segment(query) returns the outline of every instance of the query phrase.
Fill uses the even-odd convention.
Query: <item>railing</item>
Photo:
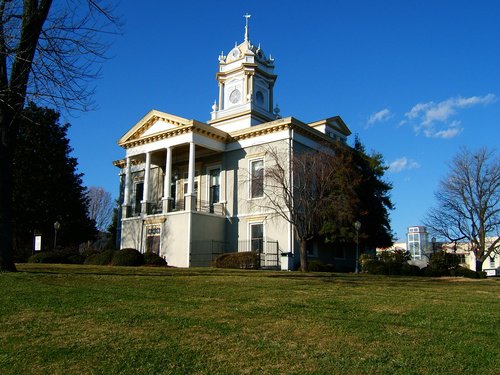
[[[238,252],[251,251],[259,253],[259,268],[278,268],[280,265],[280,261],[279,246],[278,241],[264,238],[262,239],[256,239],[250,240],[238,241]]]
[[[229,247],[227,242],[215,240],[201,240],[197,241],[192,241],[191,244],[190,265],[193,267],[200,267],[211,266],[216,257],[228,251]]]
[[[225,216],[225,208],[224,204],[220,203],[212,203],[205,201],[200,200],[196,200],[193,209],[195,211],[207,213],[211,213],[217,215]],[[186,197],[178,200],[170,200],[170,206],[168,212],[177,212],[186,210]],[[147,215],[151,215],[164,213],[163,206],[163,201],[153,203],[148,203],[147,208]],[[139,217],[141,214],[141,205],[133,205],[128,212],[126,217]]]
[[[224,205],[221,203],[212,203],[205,201],[199,200],[197,199],[193,208],[194,211],[209,213],[212,213],[218,215],[224,215],[225,213]],[[172,206],[170,211],[173,212],[183,211],[186,210],[186,198],[183,199],[172,201]]]
[[[264,269],[277,269],[280,265],[280,255],[278,241],[267,239],[258,239],[254,240],[237,241],[236,248],[228,242],[212,240],[199,240],[191,242],[190,266],[199,267],[210,266],[218,255],[228,252],[237,252],[253,251],[259,254],[259,268]]]

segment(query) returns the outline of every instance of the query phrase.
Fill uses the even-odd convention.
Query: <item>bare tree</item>
[[[473,152],[465,148],[456,155],[451,164],[450,171],[447,177],[441,181],[436,197],[438,203],[437,207],[431,209],[426,218],[425,225],[429,227],[431,232],[443,237],[452,242],[467,240],[476,258],[476,271],[482,271],[482,264],[492,252],[498,252],[500,240],[500,159],[495,152],[483,148]]]
[[[96,227],[99,231],[105,231],[110,224],[113,213],[114,203],[112,199],[111,193],[106,191],[101,187],[97,187],[93,186],[88,189],[87,195],[88,201],[88,215],[90,219],[95,221]]]
[[[353,221],[357,200],[355,189],[360,177],[352,167],[352,157],[345,147],[340,145],[326,148],[320,151],[310,150],[297,154],[281,152],[276,148],[269,148],[266,153],[266,167],[264,173],[264,187],[263,191],[265,198],[261,205],[287,221],[293,226],[300,248],[301,271],[308,271],[307,248],[307,242],[317,236],[327,220],[331,222],[338,222]]]
[[[26,101],[48,103],[68,109],[86,109],[91,102],[93,89],[87,84],[98,75],[98,65],[94,64],[103,60],[107,44],[98,36],[116,30],[117,22],[110,15],[109,8],[100,0],[68,0],[58,2],[54,5],[52,0],[0,0],[0,204],[0,271],[16,271],[12,258],[12,222],[13,160],[19,129],[19,119]]]

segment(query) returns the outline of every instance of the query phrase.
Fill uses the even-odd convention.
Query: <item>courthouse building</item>
[[[274,88],[277,77],[274,71],[274,60],[250,41],[247,22],[243,43],[234,46],[227,55],[219,55],[219,69],[216,75],[219,90],[218,99],[213,105],[210,120],[206,122],[190,119],[152,109],[117,142],[125,150],[125,158],[114,163],[121,170],[122,186],[121,248],[135,248],[142,252],[151,251],[164,256],[170,266],[184,267],[209,265],[214,256],[222,252],[245,251],[258,251],[261,255],[262,266],[280,266],[280,253],[292,253],[291,267],[299,261],[299,248],[292,225],[266,208],[264,169],[274,162],[266,156],[266,149],[273,147],[289,157],[284,166],[288,169],[292,156],[309,149],[317,149],[322,145],[335,142],[345,143],[351,133],[339,115],[309,123],[303,122],[293,117],[281,118],[275,105]],[[309,255],[339,264],[353,260],[343,253],[323,251],[313,244]]]

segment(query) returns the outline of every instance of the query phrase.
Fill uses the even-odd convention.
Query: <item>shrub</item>
[[[459,267],[460,262],[460,258],[456,254],[450,253],[443,251],[439,251],[431,255],[429,262],[427,273],[430,276],[450,276],[452,273],[452,271]]]
[[[419,267],[413,268],[406,263],[412,258],[409,252],[404,250],[396,250],[394,251],[385,251],[376,256],[374,256],[367,254],[362,254],[359,259],[361,265],[362,271],[372,274],[399,275],[409,275],[420,274]]]
[[[93,255],[97,254],[101,253],[100,252],[94,249],[88,248],[81,252],[81,254],[85,259]]]
[[[13,261],[16,263],[26,263],[28,260],[33,254],[33,249],[31,248],[16,248],[12,255],[13,257]]]
[[[481,277],[480,273],[477,272],[465,267],[459,266],[458,266],[450,272],[451,276],[459,277],[474,278],[479,278]]]
[[[136,249],[127,248],[114,252],[110,265],[117,266],[139,266],[144,264],[144,256]]]
[[[217,257],[214,262],[214,266],[218,268],[225,268],[248,269],[255,269],[259,268],[259,255],[255,252],[236,252],[234,253],[228,253],[222,254]]]
[[[164,258],[163,258],[155,253],[150,252],[146,252],[145,254],[144,252],[144,265],[149,266],[159,266],[157,267],[165,266],[168,264],[167,263]]]
[[[378,275],[387,274],[387,270],[386,265],[382,262],[376,259],[371,260],[365,264],[365,268],[363,270],[368,273]]]
[[[106,250],[100,253],[96,253],[89,256],[85,259],[84,264],[89,265],[110,265],[111,261],[113,258],[115,251],[111,250]]]
[[[52,251],[40,251],[28,258],[28,263],[63,263],[61,264],[67,263],[66,257],[61,253],[60,252]]]
[[[85,258],[83,255],[79,254],[71,254],[67,256],[66,259],[69,264],[83,264],[85,259]]]
[[[405,263],[401,265],[400,272],[401,275],[410,276],[417,276],[421,275],[421,271],[419,267],[415,265],[411,265],[407,263]]]
[[[442,270],[429,266],[428,266],[421,269],[421,274],[428,277],[436,277],[447,276],[447,274],[443,274]]]
[[[60,248],[60,247],[55,250],[49,251],[40,251],[28,258],[28,263],[41,263],[76,264],[82,264],[84,259],[78,252],[75,248],[71,247],[65,248]]]
[[[318,260],[312,260],[308,262],[308,265],[309,271],[314,272],[334,272],[334,265],[330,264],[326,264]]]
[[[368,272],[367,268],[369,267],[369,264],[375,260],[374,256],[364,253],[360,255],[359,260],[359,264],[361,268],[362,272]]]

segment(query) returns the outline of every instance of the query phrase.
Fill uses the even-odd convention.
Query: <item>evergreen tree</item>
[[[379,153],[374,152],[368,155],[358,136],[355,139],[353,160],[355,164],[362,176],[362,182],[358,185],[357,193],[359,201],[358,218],[361,224],[360,237],[360,244],[367,248],[388,247],[392,245],[393,241],[393,235],[390,223],[389,213],[394,207],[390,197],[390,193],[392,189],[392,185],[383,179],[385,172],[388,168],[384,163],[383,156]]]
[[[54,244],[54,224],[57,220],[61,225],[57,235],[57,244],[63,246],[77,245],[93,237],[95,233],[95,223],[87,217],[87,200],[86,189],[82,184],[82,174],[77,171],[77,159],[71,156],[72,149],[67,138],[68,124],[61,125],[59,121],[60,114],[51,109],[39,107],[31,102],[23,112],[16,152],[14,156],[14,185],[13,204],[15,253],[21,253],[32,248],[33,232],[42,233],[42,249],[51,249]]]
[[[353,222],[357,220],[361,223],[359,234],[360,249],[373,249],[377,247],[390,247],[393,242],[393,236],[390,224],[389,211],[394,208],[390,196],[392,185],[383,179],[386,169],[382,155],[378,153],[367,154],[363,145],[356,135],[354,147],[351,151],[352,155],[350,168],[358,173],[360,181],[355,187],[357,201],[352,201],[351,209],[353,212],[351,220],[340,222],[334,218],[325,222],[322,229],[321,234],[325,236],[325,241],[334,243],[338,246],[348,249],[355,248],[356,233]]]

